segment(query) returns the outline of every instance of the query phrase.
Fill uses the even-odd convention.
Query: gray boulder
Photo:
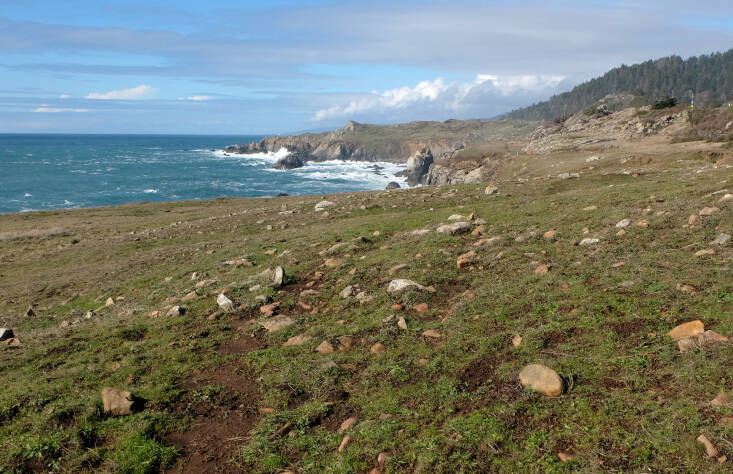
[[[274,164],[273,168],[281,170],[287,170],[299,168],[304,166],[305,164],[302,158],[301,159],[302,155],[297,153],[292,153],[285,157],[280,159]]]
[[[389,183],[388,183],[386,187],[386,190],[389,190],[400,189],[401,187],[399,183],[393,181]]]
[[[423,148],[422,150],[416,153],[408,159],[406,169],[403,174],[407,177],[408,185],[413,186],[419,184],[425,184],[425,179],[430,167],[434,160],[432,153],[429,148]]]

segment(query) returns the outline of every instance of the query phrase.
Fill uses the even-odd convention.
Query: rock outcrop
[[[407,179],[408,185],[413,186],[419,184],[425,184],[427,175],[434,160],[433,155],[430,149],[424,148],[410,157],[407,161],[407,167],[404,173]]]
[[[285,170],[300,168],[304,166],[304,162],[302,157],[308,157],[301,153],[291,153],[291,154],[278,160],[273,167],[274,169]]]

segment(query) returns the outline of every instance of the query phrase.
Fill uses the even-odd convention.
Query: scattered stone
[[[391,308],[397,311],[403,311],[404,309],[404,305],[400,304],[394,304]]]
[[[229,266],[234,266],[235,268],[246,267],[250,267],[254,265],[248,258],[249,257],[242,257],[240,258],[234,259],[232,260],[224,261],[223,264]]]
[[[235,306],[234,302],[230,299],[222,292],[217,298],[217,303],[220,308],[225,312],[229,313],[235,311]]]
[[[184,308],[180,306],[172,306],[174,307],[170,308],[166,314],[166,316],[180,316],[185,314],[185,308]]]
[[[636,224],[637,227],[642,228],[648,228],[649,224],[647,221],[638,221]]]
[[[301,345],[310,340],[310,337],[302,334],[301,335],[297,335],[290,338],[284,343],[283,342],[283,346],[297,346]]]
[[[512,339],[512,345],[515,347],[519,347],[521,344],[523,340],[522,336],[518,334],[516,334]]]
[[[677,326],[666,334],[676,340],[692,337],[705,331],[703,322],[699,320],[695,320],[690,322],[684,323]]]
[[[264,328],[269,332],[275,332],[281,329],[294,325],[296,323],[292,319],[287,316],[283,315],[278,315],[267,319],[261,323]]]
[[[493,185],[490,185],[486,187],[484,191],[485,195],[494,195],[498,193],[498,189],[497,187]]]
[[[335,350],[332,344],[325,340],[323,342],[316,347],[316,351],[323,355],[332,354]]]
[[[439,233],[454,235],[469,232],[471,228],[471,223],[463,221],[461,222],[456,222],[452,224],[448,224],[439,226],[436,230]]]
[[[710,345],[729,342],[729,338],[711,330],[708,330],[703,333],[696,334],[695,336],[685,338],[678,340],[678,346],[681,352],[686,352],[689,350],[701,348]]]
[[[408,328],[406,321],[404,317],[399,317],[398,320],[398,326],[400,329],[407,330]]]
[[[703,217],[710,216],[720,211],[721,210],[717,207],[705,207],[698,212],[698,215]]]
[[[90,319],[97,315],[95,313],[95,312],[91,310],[90,310],[85,314],[85,318],[88,319]]]
[[[623,237],[627,232],[623,229],[621,229],[615,234],[619,237]]]
[[[413,309],[417,312],[420,313],[425,313],[429,311],[429,307],[427,303],[420,303],[416,305],[415,305]]]
[[[213,321],[219,318],[222,314],[221,312],[217,311],[216,311],[207,316],[207,319]]]
[[[534,270],[535,275],[545,275],[549,272],[550,266],[545,264],[544,264],[536,266],[535,271]]]
[[[161,311],[154,310],[149,313],[149,316],[152,318],[157,318],[161,316]]]
[[[558,177],[556,178],[564,180],[571,179],[576,179],[580,177],[581,176],[577,173],[562,173],[556,176]]]
[[[461,221],[470,220],[470,218],[468,218],[465,216],[458,214],[454,214],[448,217],[448,221]]]
[[[317,203],[314,208],[315,212],[320,212],[332,207],[336,206],[336,203],[330,201],[324,200]]]
[[[357,423],[358,419],[355,417],[350,417],[343,421],[338,429],[337,433],[341,433],[351,428]]]
[[[337,267],[343,265],[343,260],[338,258],[329,258],[324,261],[325,266],[330,267]]]
[[[111,297],[110,297],[106,300],[105,305],[105,306],[110,307],[108,306],[113,306],[115,303],[114,299]]]
[[[350,443],[352,439],[350,435],[346,435],[342,440],[338,448],[338,452],[343,452]]]
[[[687,284],[679,283],[676,285],[676,289],[681,292],[690,295],[694,295],[697,291],[695,287],[691,285]]]
[[[440,332],[436,330],[425,330],[422,334],[423,336],[431,338],[441,338],[442,336]]]
[[[198,282],[195,284],[195,288],[202,288],[206,286],[209,286],[218,283],[218,280],[212,279],[208,279],[210,280],[202,280]]]
[[[718,202],[722,202],[721,203],[729,201],[733,201],[733,194],[727,193],[729,194],[726,194],[719,199]]]
[[[587,212],[589,211],[593,211],[598,209],[597,206],[593,205],[583,208],[582,210]]]
[[[199,276],[198,272],[193,272],[190,278],[191,281],[195,281],[199,279],[200,276]]]
[[[631,222],[630,219],[627,218],[620,221],[616,224],[616,228],[625,228],[629,226]]]
[[[393,280],[389,283],[387,291],[391,293],[399,292],[405,290],[409,288],[414,288],[423,291],[434,292],[435,290],[431,287],[426,287],[408,279],[397,279]]]
[[[422,358],[418,360],[419,365],[424,366],[429,362],[428,359]]]
[[[543,238],[548,241],[552,241],[556,240],[557,236],[557,231],[553,230],[548,230],[543,234]]]
[[[594,162],[599,160],[601,158],[597,155],[594,155],[589,157],[585,160],[587,164],[588,163]]]
[[[36,316],[36,314],[34,311],[32,306],[29,306],[24,314],[25,319],[26,318],[30,318]]]
[[[193,291],[183,296],[185,297],[181,298],[181,301],[190,301],[195,299],[199,296],[198,295],[195,291]]]
[[[337,338],[339,342],[339,344],[338,349],[342,351],[346,351],[350,350],[353,346],[355,342],[353,336],[343,335]]]
[[[133,404],[133,400],[131,392],[125,391],[116,388],[106,387],[102,389],[101,395],[104,413],[110,414],[116,416],[130,415],[132,413],[131,409]]]
[[[561,462],[570,462],[574,460],[574,456],[564,452],[558,452],[558,458],[559,458]]]
[[[688,219],[688,224],[689,226],[693,226],[697,224],[699,220],[698,216],[696,215],[690,215]]]
[[[22,345],[19,338],[15,337],[7,339],[2,343],[7,347],[12,348],[18,348],[22,347]]]
[[[715,254],[715,250],[711,249],[704,249],[697,251],[694,255],[698,257],[702,256],[713,255]]]
[[[721,233],[710,243],[714,245],[724,246],[731,240],[731,236],[727,234],[723,233]]]
[[[371,346],[370,351],[371,354],[377,354],[386,351],[387,348],[381,343],[375,343],[375,344]]]
[[[400,184],[394,181],[392,181],[388,183],[386,187],[386,190],[392,190],[399,189],[401,188]]]
[[[392,276],[396,274],[401,270],[407,267],[409,265],[405,264],[399,264],[392,267],[388,270],[389,275],[393,275]]]
[[[721,406],[729,404],[731,401],[731,397],[722,391],[720,394],[713,399],[710,403],[714,406]]]
[[[549,397],[558,397],[563,391],[563,382],[559,375],[553,370],[545,366],[538,364],[530,364],[523,369],[519,375],[520,381],[524,387],[529,387]]]
[[[345,287],[339,294],[340,297],[345,299],[350,298],[355,296],[357,292],[357,288],[351,285]]]
[[[490,238],[477,240],[473,245],[478,247],[488,245],[492,245],[497,242],[501,240],[500,237],[494,237]]]
[[[718,457],[719,452],[709,439],[703,434],[697,437],[697,442],[703,445],[705,449],[706,453],[709,458]]]
[[[15,337],[14,334],[13,330],[8,328],[0,328],[0,341],[4,341]]]
[[[274,302],[276,303],[271,303],[260,307],[260,312],[268,317],[273,315],[278,308],[279,308],[280,304],[279,302]]]
[[[583,238],[579,243],[579,245],[584,246],[592,245],[597,244],[601,241],[600,240],[596,238]]]

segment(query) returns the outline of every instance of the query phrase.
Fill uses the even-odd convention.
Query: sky
[[[713,0],[698,2],[675,0],[517,0],[373,0],[343,1],[315,0],[0,0],[0,133],[168,133],[191,134],[277,134],[342,127],[348,119],[370,123],[395,123],[416,120],[489,118],[545,99],[616,67],[675,54],[685,57],[733,49],[733,2]]]

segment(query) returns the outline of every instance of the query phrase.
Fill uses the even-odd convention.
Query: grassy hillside
[[[733,406],[709,404],[720,392],[733,393],[733,352],[726,342],[682,353],[666,332],[683,322],[699,319],[718,333],[733,336],[733,246],[710,244],[721,233],[733,234],[733,201],[718,202],[733,182],[732,169],[678,156],[664,163],[624,174],[611,161],[583,171],[579,179],[542,178],[526,182],[499,182],[496,197],[475,185],[329,196],[328,214],[313,212],[319,197],[220,200],[0,216],[0,326],[13,327],[22,347],[0,347],[0,471],[113,472],[327,472],[729,472],[731,463],[708,459],[695,438],[704,433],[724,456],[733,457]],[[558,398],[549,398],[520,386],[517,373],[530,363],[542,363],[561,374],[566,389]],[[104,415],[100,392],[105,385],[132,391],[137,405],[132,416]],[[452,236],[435,232],[453,213],[487,220],[482,231]],[[273,314],[288,317],[293,324],[273,332],[263,328],[273,320],[262,312],[258,295],[280,304]],[[281,289],[246,281],[252,276],[280,264],[286,271]],[[389,293],[386,288],[394,278],[408,278],[436,290]],[[233,314],[217,314],[216,297],[222,290],[239,305]],[[361,301],[339,295],[350,284],[366,293]],[[470,264],[458,269],[457,257],[471,251]],[[184,315],[164,315],[175,304],[185,307]],[[621,237],[616,223],[631,220]],[[599,238],[597,244],[577,245],[584,238]],[[353,417],[356,421],[339,433],[340,424]],[[31,302],[36,315],[21,317]],[[713,208],[709,216],[697,216],[703,208]],[[238,266],[223,264],[247,256]]]
[[[689,104],[692,91],[698,106],[715,107],[733,101],[733,48],[727,52],[688,58],[684,60],[678,56],[672,56],[629,66],[624,65],[613,69],[602,76],[591,80],[577,86],[571,91],[554,96],[548,100],[510,113],[507,118],[534,120],[538,118],[548,120],[577,113],[591,106],[610,94],[632,94],[631,99],[616,105],[619,108],[652,104],[665,97],[677,98],[681,102]]]

